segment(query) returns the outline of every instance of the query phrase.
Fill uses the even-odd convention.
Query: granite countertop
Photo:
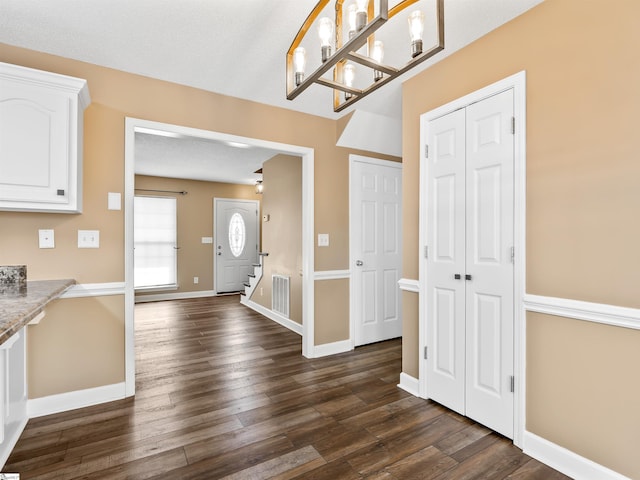
[[[27,324],[41,312],[47,303],[57,298],[76,281],[71,279],[58,280],[28,281],[25,286],[11,285],[0,285],[0,344],[2,344]]]

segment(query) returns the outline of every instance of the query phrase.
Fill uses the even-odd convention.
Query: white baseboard
[[[576,480],[631,480],[630,478],[618,473],[592,461],[530,432],[525,431],[524,435],[523,452],[541,462]]]
[[[313,351],[313,358],[317,358],[342,353],[348,352],[353,350],[353,346],[350,340],[344,340],[342,341],[318,345],[315,345]]]
[[[33,418],[95,405],[125,398],[126,394],[125,389],[125,382],[98,387],[77,391],[68,392],[34,399],[29,399],[27,403],[27,411],[29,418]]]
[[[277,313],[272,311],[265,307],[251,300],[245,300],[241,295],[241,303],[246,306],[292,331],[302,336],[303,334],[303,326]]]
[[[419,386],[419,380],[401,371],[400,378],[400,382],[398,385],[398,387],[417,397],[420,397]]]
[[[184,292],[161,294],[145,295],[135,295],[135,303],[140,303],[171,300],[187,299],[208,297],[217,296],[216,292],[212,290],[208,291],[204,291]]]

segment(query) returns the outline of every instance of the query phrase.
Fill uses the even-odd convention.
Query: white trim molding
[[[325,271],[314,271],[314,280],[317,281],[328,280],[349,279],[351,275],[350,270],[329,270]]]
[[[567,449],[542,438],[526,430],[524,436],[523,452],[528,455],[545,464],[576,480],[631,480],[630,478],[616,472],[577,454]]]
[[[208,297],[217,296],[216,292],[212,290],[205,291],[181,292],[160,294],[140,295],[135,295],[135,303],[144,303],[149,302],[169,300],[188,299]]]
[[[400,290],[408,292],[419,293],[420,291],[420,285],[418,280],[411,279],[401,278],[398,283]]]
[[[303,334],[303,326],[265,307],[251,300],[241,297],[241,303],[246,306],[290,330],[302,336]]]
[[[315,345],[313,358],[317,358],[327,356],[348,352],[353,350],[353,345],[351,340],[345,340],[319,345]]]
[[[553,315],[598,323],[614,326],[635,329],[640,329],[640,309],[632,308],[567,299],[526,294],[524,297],[524,307],[528,311]]]
[[[112,282],[110,283],[102,283],[76,284],[71,286],[58,298],[73,298],[96,297],[100,296],[123,295],[125,294],[125,282]]]
[[[125,382],[121,383],[52,395],[28,400],[27,405],[27,411],[29,418],[33,418],[47,415],[100,404],[125,398]]]
[[[397,386],[402,389],[414,396],[420,397],[420,392],[419,390],[420,384],[418,379],[407,374],[401,371],[400,377],[400,381]]]

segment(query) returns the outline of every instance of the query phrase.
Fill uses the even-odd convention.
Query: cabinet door
[[[41,202],[51,204],[67,204],[69,198],[70,108],[70,98],[66,95],[51,89],[2,78],[0,82],[0,201],[27,202]]]

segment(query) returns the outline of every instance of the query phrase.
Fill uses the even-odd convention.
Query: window
[[[246,232],[244,220],[239,213],[234,213],[229,222],[229,244],[231,252],[235,258],[240,256],[244,250],[246,238]]]
[[[177,282],[177,231],[176,198],[135,196],[134,201],[134,288],[139,289],[176,286]]]

